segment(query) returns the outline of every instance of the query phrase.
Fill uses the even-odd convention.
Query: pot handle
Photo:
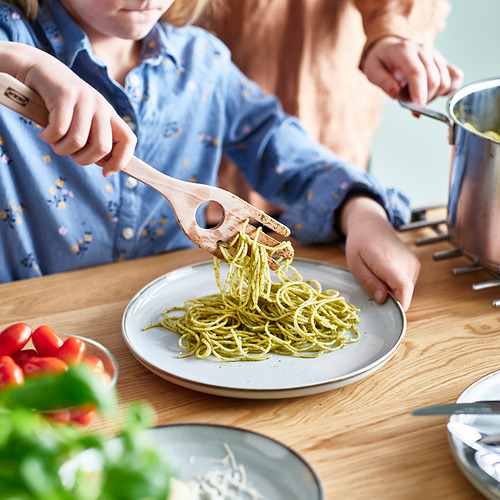
[[[453,121],[446,115],[440,112],[431,109],[427,107],[416,104],[411,101],[409,95],[408,87],[403,87],[400,92],[398,99],[399,103],[402,107],[406,108],[415,113],[424,115],[437,120],[444,122],[449,128],[449,142],[452,146],[455,142],[455,126]]]

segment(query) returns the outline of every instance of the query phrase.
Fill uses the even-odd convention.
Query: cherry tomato
[[[13,359],[9,356],[0,356],[0,390],[9,387],[18,386],[24,384],[24,375],[22,370],[20,366],[15,363]]]
[[[101,358],[98,357],[93,355],[89,355],[85,354],[83,359],[82,361],[86,364],[94,371],[98,373],[100,373],[104,372],[104,364]]]
[[[35,330],[32,335],[32,341],[37,351],[40,356],[56,356],[58,348],[62,346],[63,341],[50,326],[42,325]]]
[[[31,357],[23,363],[22,368],[25,377],[33,377],[43,375],[61,373],[68,370],[68,365],[63,361],[55,357],[46,357],[40,356],[38,357]]]
[[[23,348],[29,340],[32,334],[32,329],[27,323],[17,323],[8,327],[0,333],[0,356],[5,355],[9,356],[17,352]]]
[[[3,355],[1,356],[0,357],[0,365],[7,364],[11,364],[15,363],[15,362],[12,356],[7,355]]]
[[[100,376],[102,383],[105,388],[108,387],[111,383],[111,376],[106,372],[105,372],[97,374]]]
[[[70,409],[70,421],[79,425],[84,426],[88,426],[93,420],[95,416],[96,412],[96,405],[89,403],[76,408]]]
[[[57,357],[67,363],[68,365],[73,364],[79,364],[82,360],[85,354],[86,349],[86,345],[84,341],[79,338],[75,337],[68,337],[64,342],[59,348],[57,352]]]
[[[58,410],[60,411],[44,412],[45,417],[55,422],[66,424],[67,424],[71,421],[71,417],[70,410]]]
[[[12,355],[12,360],[13,358],[14,362],[20,366],[29,358],[34,356],[38,356],[38,352],[34,349],[23,349]]]

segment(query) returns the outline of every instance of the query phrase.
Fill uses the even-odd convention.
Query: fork
[[[183,231],[196,245],[222,260],[224,259],[218,244],[228,244],[239,232],[247,220],[254,220],[276,233],[287,238],[290,234],[289,228],[257,208],[232,193],[214,186],[193,183],[173,178],[157,170],[134,155],[122,171],[153,188],[163,195],[171,205],[177,221]],[[9,74],[0,73],[0,102],[9,108],[42,127],[47,126],[49,113],[40,95]],[[200,227],[196,221],[196,212],[201,205],[210,200],[217,202],[222,208],[222,218],[215,227],[207,229]],[[271,247],[278,245],[279,241],[248,223],[245,230],[248,235],[253,238],[258,234],[258,242]],[[293,250],[290,245],[282,249],[277,250],[276,254],[288,259],[293,258]],[[269,259],[270,268],[277,269],[278,263],[273,259]]]

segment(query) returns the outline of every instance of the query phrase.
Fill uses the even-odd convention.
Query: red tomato
[[[98,357],[93,355],[85,355],[83,359],[83,362],[89,366],[93,371],[100,373],[104,372],[104,364],[102,360]]]
[[[38,352],[34,349],[23,349],[12,355],[14,362],[20,366],[29,358],[34,356],[38,356]]]
[[[22,369],[14,361],[10,356],[0,356],[0,390],[5,388],[10,387],[21,385],[24,383],[24,375]]]
[[[61,373],[68,370],[68,365],[63,361],[55,357],[44,357],[40,356],[38,357],[31,357],[23,363],[22,367],[25,377],[31,377],[43,375]]]
[[[75,337],[70,337],[66,339],[57,352],[57,357],[67,363],[68,365],[73,364],[79,364],[82,360],[85,354],[86,349],[86,345],[84,341],[79,338]]]
[[[101,377],[102,383],[104,387],[108,387],[111,383],[111,376],[107,373],[105,372],[97,374]]]
[[[76,408],[70,409],[70,421],[74,423],[78,424],[82,426],[86,426],[90,424],[93,420],[95,416],[96,412],[96,405],[89,403]]]
[[[59,410],[61,411],[45,412],[44,413],[45,417],[55,422],[67,424],[71,421],[71,417],[70,410]]]
[[[56,356],[58,348],[62,346],[63,341],[50,326],[42,325],[35,330],[32,335],[32,341],[37,351],[40,356]]]
[[[29,340],[32,334],[32,329],[27,323],[17,323],[8,327],[0,333],[0,355],[7,355],[9,356],[21,350]]]

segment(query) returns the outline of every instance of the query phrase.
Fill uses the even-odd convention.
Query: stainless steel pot
[[[447,221],[448,231],[453,244],[476,263],[497,273],[500,272],[500,142],[484,136],[480,132],[491,130],[500,132],[500,79],[488,79],[465,86],[454,94],[448,101],[448,115],[411,103],[408,99],[400,98],[401,105],[415,112],[445,122],[449,128],[449,141],[452,147],[452,161],[450,179]],[[476,130],[470,130],[469,125],[473,126]]]

